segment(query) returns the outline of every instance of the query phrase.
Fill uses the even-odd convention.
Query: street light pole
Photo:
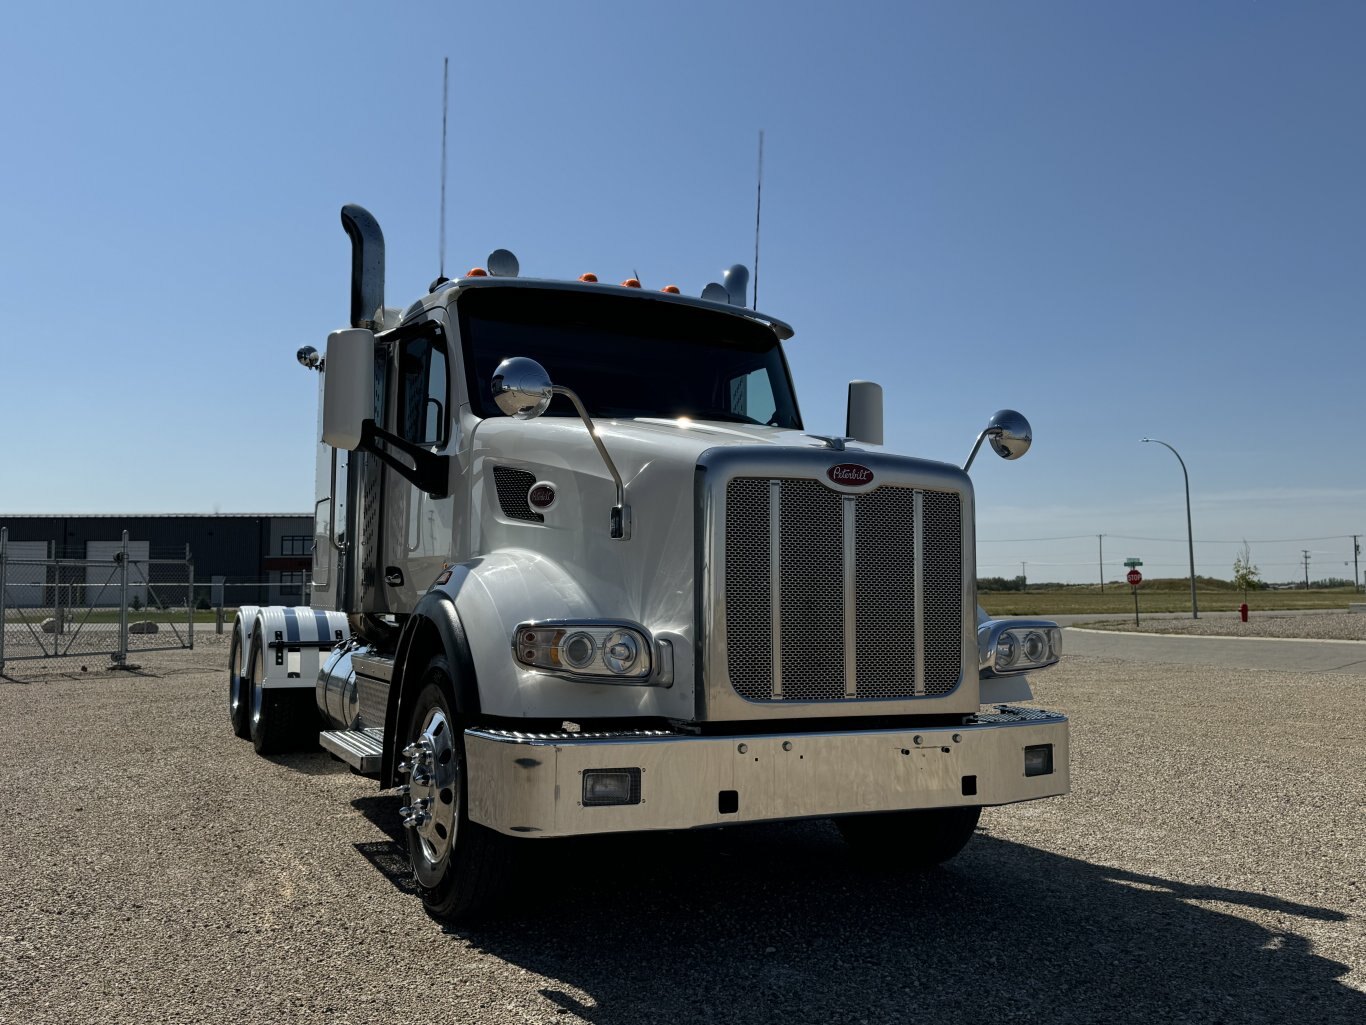
[[[1167,443],[1159,440],[1146,437],[1140,440],[1145,443],[1152,442],[1162,445],[1170,450],[1177,458],[1181,466],[1185,483],[1185,491],[1188,533],[1188,541],[1190,565],[1190,582],[1193,619],[1199,619],[1196,589],[1196,579],[1193,546],[1193,533],[1191,519],[1189,480],[1187,469],[1183,459],[1174,447]]]

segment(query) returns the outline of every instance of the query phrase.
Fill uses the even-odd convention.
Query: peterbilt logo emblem
[[[557,493],[553,485],[547,482],[537,482],[528,490],[527,501],[532,508],[542,511],[549,510],[556,503]]]
[[[873,481],[874,477],[873,471],[861,464],[837,464],[826,471],[827,477],[835,484],[848,487],[853,487],[865,485]]]

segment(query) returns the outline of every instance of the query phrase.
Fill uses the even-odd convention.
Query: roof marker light
[[[636,278],[632,277],[627,279],[620,284],[624,287],[633,288],[640,288],[642,283]]]
[[[681,290],[678,286],[670,284],[665,286],[661,290],[662,292],[672,294],[681,294]]]
[[[467,273],[466,277],[484,277],[488,276],[488,272],[484,268],[478,267],[472,267]]]
[[[580,275],[578,279],[580,282],[591,283],[597,283],[598,281],[597,275],[591,272],[587,272]]]

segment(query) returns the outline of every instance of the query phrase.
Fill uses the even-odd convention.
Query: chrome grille
[[[732,687],[750,701],[827,701],[938,696],[955,690],[963,673],[962,497],[957,493],[887,485],[858,496],[837,492],[811,479],[737,477],[726,484],[724,560],[726,661]],[[921,581],[916,580],[917,550],[920,554]],[[919,546],[916,542],[917,515],[920,522]]]
[[[925,658],[925,691],[929,694],[947,693],[956,687],[961,669],[961,651],[959,647],[962,619],[961,588],[961,526],[960,499],[956,494],[926,491],[923,498],[924,601],[923,614]]]
[[[785,480],[780,483],[781,505],[780,549],[781,695],[782,700],[838,700],[845,696],[844,647],[844,597],[842,535],[842,496],[813,481]]]
[[[727,531],[727,556],[725,566],[728,636],[741,642],[728,644],[728,668],[733,687],[741,695],[754,700],[769,699],[771,695],[773,672],[770,594],[770,488],[768,480],[751,479],[732,479],[727,489],[726,509]]]

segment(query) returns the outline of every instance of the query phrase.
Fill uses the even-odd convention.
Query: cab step
[[[363,774],[376,774],[380,771],[383,748],[383,732],[376,727],[360,730],[333,730],[320,733],[319,742],[324,749]]]

